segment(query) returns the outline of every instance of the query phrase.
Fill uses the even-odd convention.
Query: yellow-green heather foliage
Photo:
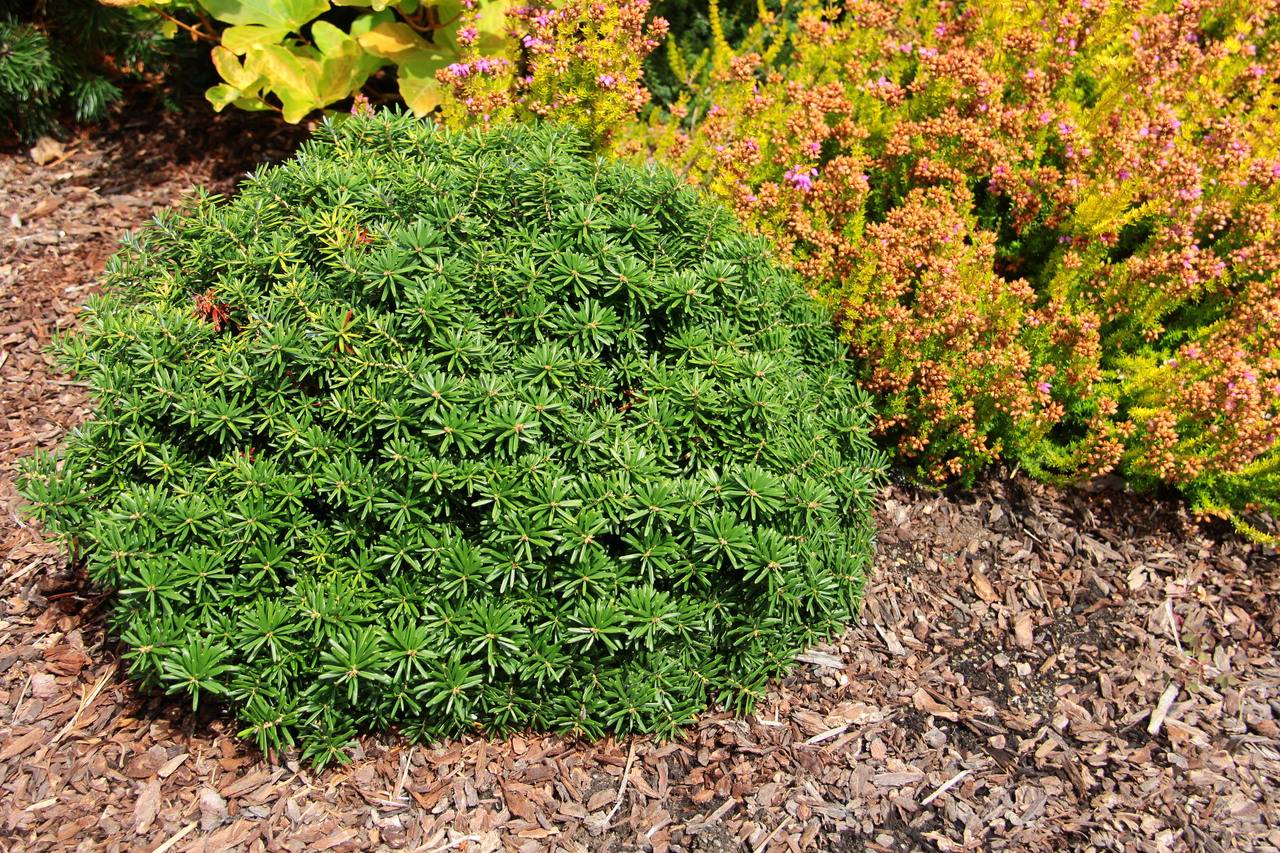
[[[1276,415],[1280,396],[1279,60],[1280,2],[1088,0],[971,4],[847,0],[842,4],[793,3],[783,27],[772,17],[760,51],[730,56],[707,83],[638,130],[626,151],[659,158],[729,201],[740,214],[776,240],[781,254],[808,277],[814,290],[839,305],[852,349],[864,362],[864,381],[882,397],[880,428],[927,477],[950,479],[1000,457],[1014,457],[1043,477],[1077,476],[1118,470],[1139,485],[1170,483],[1189,492],[1203,511],[1277,509]]]
[[[445,105],[446,120],[455,125],[477,124],[483,126],[550,117],[576,127],[599,145],[608,146],[618,128],[627,126],[650,99],[642,80],[644,59],[666,35],[666,21],[649,17],[649,0],[622,0],[606,3],[590,0],[567,0],[514,6],[508,12],[507,38],[512,59],[487,57],[479,48],[437,73],[440,81],[452,87],[452,97]]]

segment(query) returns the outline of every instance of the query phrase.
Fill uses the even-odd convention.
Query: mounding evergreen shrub
[[[231,201],[204,194],[129,240],[107,268],[106,291],[87,306],[82,329],[59,342],[60,356],[93,391],[97,415],[70,436],[61,455],[34,458],[22,481],[35,515],[66,538],[96,584],[115,591],[112,625],[124,641],[131,676],[200,702],[226,701],[265,750],[300,742],[308,758],[328,762],[357,731],[393,727],[415,737],[529,727],[592,736],[633,731],[670,734],[713,701],[745,711],[800,650],[854,615],[871,549],[870,502],[883,460],[868,438],[869,400],[850,380],[830,318],[734,219],[667,171],[593,159],[579,133],[555,125],[452,134],[404,115],[386,113],[325,123],[292,162],[254,174]]]
[[[138,9],[111,8],[93,0],[42,0],[36,3],[19,0],[0,0],[0,142],[35,139],[39,134],[59,130],[62,122],[93,122],[103,119],[122,93],[116,84],[126,77],[138,79],[158,73],[176,61],[181,53],[164,33],[160,17]]]

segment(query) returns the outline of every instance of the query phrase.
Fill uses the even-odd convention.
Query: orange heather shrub
[[[864,381],[882,397],[880,429],[925,476],[940,480],[963,476],[1000,457],[1014,458],[1042,477],[1069,478],[1118,470],[1142,487],[1164,482],[1183,488],[1207,511],[1277,508],[1275,418],[1280,408],[1280,120],[1280,0],[1083,0],[972,4],[847,0],[836,8],[805,2],[759,25],[787,42],[765,50],[724,60],[711,83],[651,117],[623,150],[668,161],[775,239],[780,254],[808,277],[816,294],[838,303],[851,346],[864,365]]]

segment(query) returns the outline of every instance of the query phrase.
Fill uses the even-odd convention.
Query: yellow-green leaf
[[[286,27],[269,27],[258,25],[242,25],[229,27],[221,33],[222,46],[236,54],[243,56],[252,48],[261,45],[278,44],[290,33],[290,29]]]
[[[243,97],[243,92],[230,85],[224,83],[213,86],[206,90],[205,97],[213,106],[216,112],[220,112],[227,106]]]
[[[376,25],[357,37],[362,48],[373,54],[399,63],[420,52],[437,50],[405,23],[385,22]]]
[[[278,45],[253,47],[245,61],[245,68],[257,72],[266,78],[266,86],[281,100],[283,116],[287,122],[296,123],[313,110],[323,106],[317,88],[321,75],[314,49],[288,48]]]
[[[316,21],[311,28],[311,36],[313,41],[322,54],[339,54],[355,46],[354,41],[349,35],[328,21]]]
[[[367,55],[356,40],[327,22],[317,22],[312,28],[312,36],[321,53],[318,92],[322,107],[349,96],[362,85],[370,72],[365,62]]]
[[[356,18],[350,26],[350,33],[353,38],[357,38],[384,23],[394,22],[396,18],[394,13],[389,11],[382,11],[362,15]]]
[[[357,7],[365,7],[373,9],[375,11],[381,11],[394,4],[396,0],[333,0],[334,5],[338,6]],[[408,12],[411,10],[404,10]]]
[[[401,64],[398,69],[398,80],[400,93],[406,104],[416,116],[421,117],[431,112],[442,102],[442,89],[435,77],[435,72],[446,65],[450,59],[447,55],[436,53],[434,54],[420,54]]]
[[[329,0],[199,0],[200,5],[214,17],[221,21],[236,25],[258,25],[295,31],[329,9]]]
[[[232,51],[222,46],[216,46],[212,52],[213,63],[221,78],[231,87],[242,92],[254,91],[261,76],[246,69],[242,63]]]

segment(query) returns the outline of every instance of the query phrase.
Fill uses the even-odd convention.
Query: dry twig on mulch
[[[0,843],[5,849],[324,850],[668,850],[715,851],[1116,848],[1157,850],[1280,849],[1280,576],[1273,552],[1192,525],[1174,505],[1112,492],[1062,492],[1015,479],[952,498],[891,487],[882,498],[878,563],[861,622],[834,645],[813,650],[750,719],[710,715],[682,740],[584,743],[534,736],[413,747],[388,739],[366,739],[351,765],[317,774],[293,763],[272,765],[234,739],[228,720],[185,713],[180,704],[138,694],[122,677],[116,646],[103,634],[105,599],[67,571],[58,551],[16,518],[12,461],[37,446],[48,446],[87,413],[79,388],[52,372],[40,349],[52,331],[68,326],[119,234],[200,181],[225,189],[237,172],[280,148],[216,123],[205,127],[123,128],[73,144],[70,156],[45,169],[22,157],[0,158],[0,209],[8,230],[0,255],[0,496],[6,507],[0,554]]]

